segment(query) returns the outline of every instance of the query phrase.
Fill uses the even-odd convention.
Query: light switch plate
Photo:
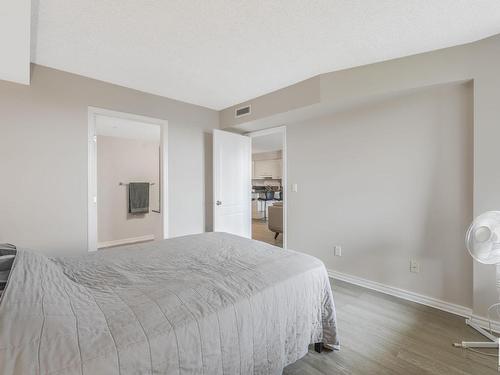
[[[298,186],[295,182],[293,185],[292,183],[292,192],[298,192]]]

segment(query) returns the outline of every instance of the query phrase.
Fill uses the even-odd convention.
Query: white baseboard
[[[470,319],[484,328],[489,329],[488,319],[480,316],[474,315],[471,308],[455,304],[438,299],[402,289],[359,277],[331,270],[328,270],[328,274],[330,278],[340,280],[352,284],[393,296],[428,306]],[[500,322],[496,321],[492,321],[492,329],[497,332],[500,332]]]
[[[155,236],[152,234],[148,235],[147,235],[136,237],[117,240],[107,241],[101,242],[97,244],[98,249],[110,247],[123,245],[141,242],[154,240]]]
[[[487,318],[472,314],[470,317],[471,321],[476,323],[483,328],[484,328],[488,331],[490,329],[489,322]],[[492,320],[491,323],[491,328],[494,332],[499,333],[500,333],[500,322],[498,321]]]

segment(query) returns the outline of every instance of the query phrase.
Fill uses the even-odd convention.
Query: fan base
[[[491,341],[485,342],[462,341],[461,343],[454,343],[453,346],[463,348],[484,348],[499,349],[498,370],[500,373],[500,347],[499,342],[500,344],[499,338],[495,336],[469,319],[466,319],[466,324],[477,331]]]

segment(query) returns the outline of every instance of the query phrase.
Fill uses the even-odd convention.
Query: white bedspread
[[[34,252],[18,250],[7,287],[0,303],[0,371],[1,375],[18,374],[208,374],[281,374],[283,368],[306,354],[310,343],[323,342],[338,348],[334,303],[328,277],[322,262],[310,256],[224,233],[208,233],[101,251],[80,257],[50,259]]]

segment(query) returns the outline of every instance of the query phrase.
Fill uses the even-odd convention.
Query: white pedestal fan
[[[477,261],[484,264],[497,264],[497,278],[496,285],[500,291],[500,211],[490,211],[480,215],[473,221],[466,234],[466,246],[472,257]],[[460,343],[455,343],[454,346],[465,348],[499,348],[499,339],[491,333],[469,319],[465,323],[474,329],[490,340],[486,342],[475,342],[463,341]],[[491,311],[496,308],[499,314],[500,303],[495,303],[488,308],[488,317],[490,317]]]

